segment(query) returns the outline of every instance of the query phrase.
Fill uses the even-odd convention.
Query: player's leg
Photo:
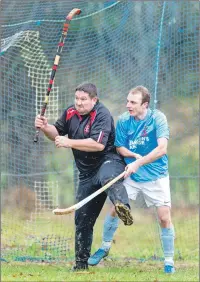
[[[109,251],[110,250],[114,235],[118,227],[119,221],[115,210],[115,206],[111,207],[110,211],[107,215],[104,221],[103,234],[103,238],[101,247],[89,258],[88,263],[90,265],[97,265],[102,259],[108,255]],[[139,191],[140,191],[139,188],[138,184],[131,180],[130,176],[129,178],[124,179],[123,183],[125,187],[128,194],[129,199],[135,200]]]
[[[158,217],[160,223],[161,231],[161,238],[163,249],[165,259],[164,266],[164,271],[167,273],[172,273],[175,271],[174,264],[174,244],[175,234],[173,225],[171,221],[171,214],[170,207],[168,206],[159,206],[161,207],[157,207],[157,211]]]
[[[152,205],[156,206],[158,218],[161,229],[161,240],[165,259],[164,266],[164,271],[167,273],[172,273],[175,271],[174,264],[174,242],[175,234],[174,227],[171,220],[171,199],[170,192],[169,177],[164,177],[152,182],[145,183],[143,189],[145,200],[148,206]]]
[[[130,225],[133,223],[133,219],[130,210],[128,195],[125,188],[123,184],[123,179],[120,179],[114,184],[106,191],[111,201],[114,205],[118,216],[124,223],[126,225]],[[123,172],[125,168],[125,164],[121,158],[117,156],[113,156],[111,155],[101,166],[99,170],[99,175],[98,175],[101,186],[105,185],[108,182]]]
[[[115,210],[115,207],[112,205],[110,208],[109,212],[106,216],[104,221],[103,234],[103,239],[101,248],[105,250],[107,253],[110,250],[114,235],[118,227],[119,223],[119,219]]]
[[[119,219],[116,213],[115,209],[116,208],[112,205],[109,212],[106,216],[104,221],[103,232],[103,237],[101,246],[93,255],[92,254],[88,260],[88,264],[93,266],[98,264],[102,259],[108,255],[109,251],[110,250],[114,235],[118,227],[119,221]]]
[[[76,226],[75,235],[75,263],[74,270],[87,269],[88,267],[88,259],[90,255],[91,248],[93,236],[93,227],[100,212],[103,206],[107,196],[105,192],[103,192],[95,198],[75,212],[75,228]],[[89,179],[84,179],[84,181],[80,181],[79,186],[77,193],[77,200],[80,201],[85,198],[99,188],[96,185],[94,188],[92,178]]]

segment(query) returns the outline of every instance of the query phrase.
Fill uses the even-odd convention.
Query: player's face
[[[136,118],[140,118],[145,112],[147,108],[148,104],[147,102],[146,102],[142,104],[142,94],[140,92],[133,94],[129,93],[127,97],[127,104],[126,106],[131,116],[135,117]]]
[[[84,115],[89,113],[93,108],[96,102],[97,102],[97,98],[96,97],[92,98],[89,95],[89,94],[83,91],[76,91],[75,94],[75,106],[76,110],[81,114],[79,115]]]

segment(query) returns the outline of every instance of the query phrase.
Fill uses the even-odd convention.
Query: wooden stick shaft
[[[67,34],[70,22],[74,15],[78,15],[82,12],[80,11],[82,10],[75,8],[68,14],[65,20],[62,31],[62,36],[61,34],[60,40],[58,44],[57,52],[54,60],[54,64],[53,64],[49,82],[45,98],[40,114],[42,117],[45,114],[47,106],[49,99],[49,95],[53,85],[55,76],[58,66],[60,59],[60,58],[65,41]],[[38,140],[40,130],[39,127],[36,131],[34,139],[34,142],[37,142]]]
[[[112,180],[98,190],[87,197],[78,203],[70,207],[65,209],[61,209],[57,208],[58,209],[53,210],[53,214],[58,215],[63,215],[71,213],[80,208],[90,201],[98,195],[100,194],[110,187],[125,175],[125,172],[122,173]]]

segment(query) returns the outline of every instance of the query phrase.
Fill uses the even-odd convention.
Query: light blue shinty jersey
[[[120,116],[116,126],[115,147],[124,147],[135,153],[145,156],[158,146],[157,139],[163,137],[169,139],[169,129],[166,117],[161,111],[148,109],[147,114],[144,120],[135,120],[134,117],[130,116],[129,112],[126,112]],[[131,178],[137,182],[145,182],[154,181],[157,179],[162,178],[168,175],[168,159],[167,155],[165,155],[153,162],[140,167],[136,173],[131,174]],[[124,157],[126,164],[128,164],[136,160],[134,158]]]

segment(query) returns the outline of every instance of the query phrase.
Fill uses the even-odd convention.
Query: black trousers
[[[107,194],[114,205],[116,201],[118,201],[128,206],[129,206],[129,201],[127,193],[125,188],[123,185],[123,178],[121,179],[88,203],[75,212],[75,224],[76,228],[75,233],[75,256],[76,264],[87,264],[87,261],[90,256],[92,242],[93,236],[93,228],[97,218],[98,217],[106,199]],[[123,172],[125,168],[124,162],[118,156],[112,156],[107,158],[95,174],[89,175],[85,178],[81,177],[78,188],[76,198],[78,202],[82,200],[100,188],[108,182]]]

